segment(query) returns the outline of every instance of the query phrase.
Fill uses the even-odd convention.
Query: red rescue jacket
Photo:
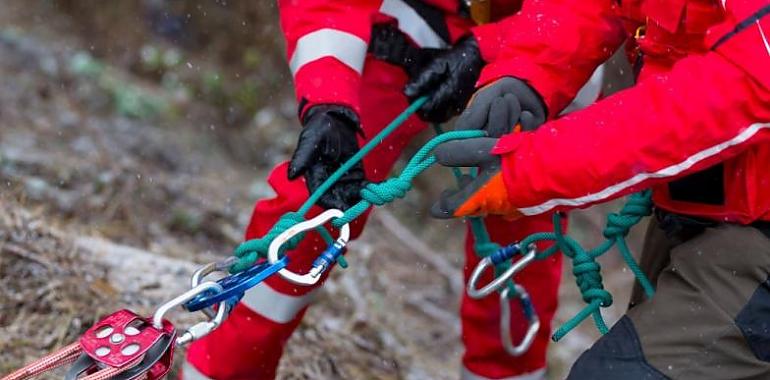
[[[297,98],[301,107],[300,115],[311,106],[318,104],[342,104],[359,112],[359,88],[373,25],[383,23],[395,23],[416,46],[426,48],[443,48],[449,46],[471,31],[473,24],[470,19],[461,15],[461,0],[279,0],[281,26],[286,39],[287,55],[294,81]],[[501,42],[496,33],[490,33],[490,27],[481,27],[478,32],[478,39],[482,55],[488,62],[496,57]],[[512,14],[520,8],[521,0],[492,0],[493,20]]]
[[[510,200],[524,216],[587,206],[653,186],[656,205],[672,212],[730,222],[750,223],[756,220],[770,220],[770,45],[770,6],[766,0],[624,0],[621,10],[610,0],[535,0],[526,2],[521,12],[513,17],[516,28],[498,31],[505,48],[499,52],[496,60],[482,71],[482,84],[507,75],[526,79],[543,96],[552,116],[562,109],[595,67],[631,34],[635,25],[646,25],[646,34],[637,40],[646,62],[637,85],[606,98],[585,109],[546,123],[535,132],[508,135],[500,140],[494,151],[503,158],[503,174]]]

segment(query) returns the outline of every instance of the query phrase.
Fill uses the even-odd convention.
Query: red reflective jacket
[[[620,10],[609,0],[562,1],[556,0],[536,0],[525,3],[522,12],[513,17],[518,28],[500,31],[506,46],[482,74],[482,83],[508,75],[526,79],[542,94],[552,115],[562,108],[593,69],[626,38],[628,27],[646,19],[646,34],[638,40],[646,63],[638,84],[570,115],[547,123],[535,132],[508,135],[500,140],[494,152],[503,156],[503,174],[511,203],[525,216],[590,205],[653,186],[655,203],[661,208],[688,215],[742,223],[770,219],[770,42],[770,6],[766,0],[624,0]],[[694,201],[676,194],[683,191],[705,199]],[[686,181],[707,172],[708,181]]]
[[[288,60],[295,84],[296,94],[302,112],[313,105],[328,103],[346,105],[359,112],[359,88],[372,27],[376,23],[395,23],[411,40],[416,46],[430,48],[448,47],[471,30],[473,23],[459,14],[461,3],[457,0],[355,0],[279,0],[281,26],[286,39]],[[487,61],[491,61],[496,57],[501,42],[494,27],[485,27],[478,30],[480,50]],[[493,0],[491,6],[494,19],[509,15],[520,8],[521,0]]]

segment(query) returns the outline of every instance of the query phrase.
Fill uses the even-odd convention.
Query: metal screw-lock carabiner
[[[504,348],[507,353],[513,356],[520,356],[527,352],[534,341],[540,326],[539,318],[534,308],[529,295],[525,288],[519,284],[515,284],[516,296],[519,300],[524,314],[528,322],[528,328],[523,338],[518,345],[514,345],[511,338],[511,323],[510,325],[511,309],[508,297],[511,288],[507,287],[500,292],[500,306],[501,310],[500,319],[500,326],[501,340]]]
[[[502,262],[503,259],[508,259],[518,252],[518,249],[514,250],[510,250],[510,255],[494,255],[488,256],[481,260],[472,273],[467,284],[467,292],[470,297],[476,299],[484,298],[504,286],[506,281],[526,267],[535,259],[536,251],[535,245],[531,244],[528,248],[528,252],[520,259],[512,264],[512,266],[502,274],[480,289],[476,286],[485,270],[489,267],[493,267]]]
[[[211,290],[218,292],[223,292],[222,286],[215,282],[207,281],[200,284],[160,306],[153,315],[153,325],[157,328],[163,324],[163,318],[166,313],[175,307],[180,306],[204,292]],[[227,302],[223,301],[219,303],[216,314],[212,319],[198,323],[190,327],[182,334],[177,337],[175,344],[181,346],[201,338],[209,334],[221,324],[226,316]]]
[[[279,261],[279,252],[282,245],[298,234],[304,232],[314,229],[333,219],[343,217],[344,213],[340,210],[336,209],[330,209],[311,219],[297,224],[286,230],[277,236],[271,243],[268,250],[268,261],[273,264]],[[308,286],[316,284],[321,278],[321,276],[329,266],[328,262],[324,260],[316,260],[308,273],[301,275],[293,272],[285,268],[277,272],[285,279],[295,284]],[[341,250],[347,243],[350,237],[350,225],[347,223],[340,227],[340,235],[333,245],[337,249]]]

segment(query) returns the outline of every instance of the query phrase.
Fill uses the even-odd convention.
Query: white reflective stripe
[[[727,149],[733,146],[741,144],[749,139],[762,129],[770,128],[770,123],[755,123],[746,128],[733,138],[727,141],[698,152],[681,162],[651,173],[640,173],[627,180],[611,186],[599,192],[576,198],[568,199],[553,199],[536,206],[521,208],[518,210],[525,215],[535,215],[544,213],[558,206],[573,206],[578,207],[586,204],[604,200],[621,191],[651,178],[664,178],[674,176],[690,168],[699,162],[710,157],[714,156]]]
[[[380,12],[393,17],[398,20],[399,29],[406,34],[421,48],[443,48],[447,47],[447,42],[442,39],[418,13],[406,3],[401,0],[384,0],[380,8]]]
[[[756,20],[757,25],[765,47],[768,54],[770,57],[770,45],[762,27],[759,21],[760,20]]]
[[[582,109],[595,102],[600,95],[603,86],[604,78],[605,64],[602,64],[594,71],[590,78],[579,91],[573,100],[559,115],[564,115],[574,111]]]
[[[546,369],[542,368],[531,372],[519,375],[509,377],[501,378],[497,378],[496,380],[545,380]],[[463,367],[461,376],[461,380],[494,380],[494,379],[475,374],[468,369]]]
[[[290,321],[306,306],[314,300],[319,288],[312,291],[303,296],[295,296],[283,294],[275,290],[263,282],[247,291],[240,302],[254,312],[277,323],[283,324]]]
[[[333,29],[325,28],[307,34],[298,39],[295,49],[289,63],[292,74],[295,75],[306,64],[325,57],[333,57],[351,68],[360,74],[362,73],[367,51],[367,45],[364,40],[353,34]]]
[[[185,359],[183,366],[181,380],[213,380],[202,373],[192,364]]]

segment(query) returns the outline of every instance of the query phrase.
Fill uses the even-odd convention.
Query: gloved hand
[[[441,144],[433,151],[440,165],[452,167],[478,167],[478,173],[475,178],[468,175],[461,177],[459,189],[455,190],[447,190],[442,193],[439,200],[431,207],[431,215],[436,218],[443,219],[471,216],[500,215],[510,218],[521,217],[520,212],[510,204],[507,191],[501,173],[501,160],[499,156],[490,153],[497,143],[498,139],[489,137],[472,138],[474,139],[452,141]]]
[[[293,180],[303,174],[308,189],[312,194],[330,175],[359,150],[357,139],[357,134],[362,133],[357,115],[347,107],[336,105],[317,105],[308,110],[303,123],[304,127],[299,136],[298,142],[289,166],[288,173],[289,179]],[[362,163],[358,163],[343,176],[319,199],[318,204],[327,209],[333,208],[344,210],[357,203],[360,199],[360,191],[366,184],[365,175]]]
[[[505,134],[510,133],[515,125],[520,124],[522,132],[533,130],[545,121],[547,112],[539,95],[527,83],[512,77],[504,77],[478,90],[472,97],[468,106],[458,119],[456,123],[456,129],[466,130],[470,129],[485,130],[490,137],[500,137]]]
[[[484,64],[477,42],[473,36],[469,36],[462,39],[450,49],[439,54],[416,75],[409,81],[403,93],[412,101],[421,96],[431,96],[418,112],[418,115],[424,120],[431,122],[444,122],[462,111],[474,91],[476,81]]]

